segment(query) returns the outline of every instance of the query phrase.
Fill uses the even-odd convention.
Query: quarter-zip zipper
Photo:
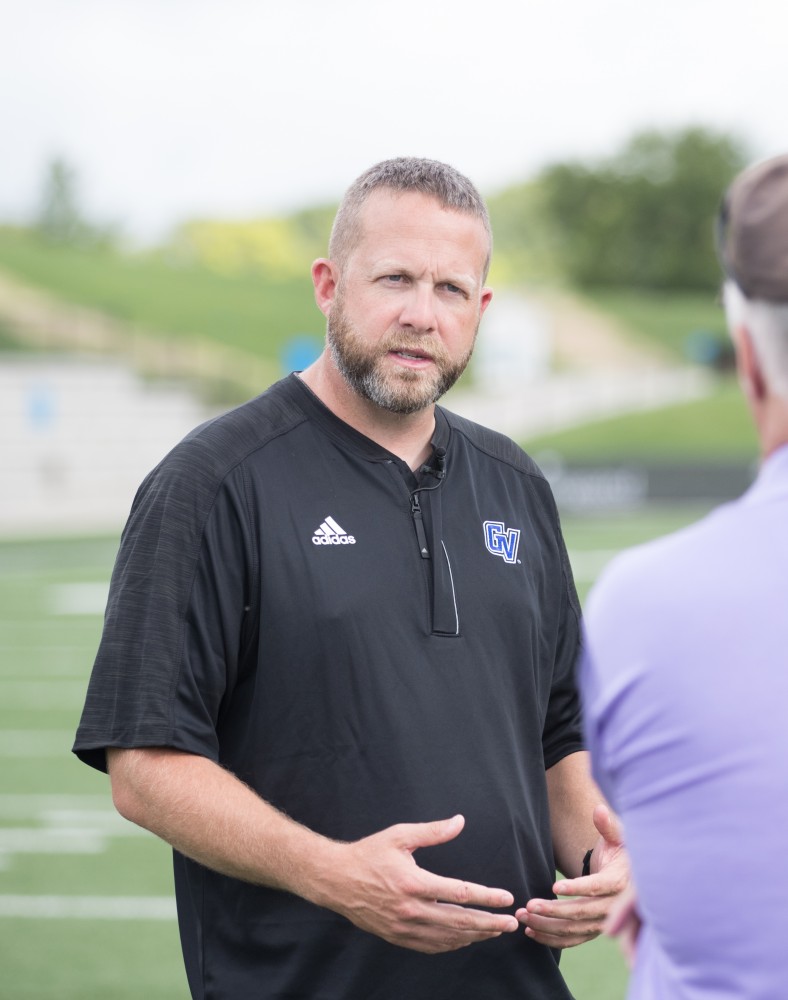
[[[429,559],[430,555],[424,525],[421,507],[417,491],[410,493],[411,507],[411,512],[422,559]]]
[[[432,561],[431,578],[431,605],[432,633],[436,635],[459,635],[459,620],[455,587],[451,566],[442,531],[441,499],[438,488],[428,488],[429,495],[432,499],[431,510],[434,552],[430,553],[418,489],[410,493],[411,512],[419,547],[421,558]]]
[[[388,462],[393,474],[405,487],[410,503],[410,511],[420,557],[430,565],[425,567],[429,597],[428,609],[431,633],[436,636],[460,636],[459,612],[454,578],[449,556],[443,536],[441,492],[444,488],[443,478],[439,477],[438,485],[432,487],[418,486],[414,489],[409,487],[400,470],[394,469],[394,462]],[[429,498],[430,536],[433,540],[433,551],[430,550],[425,512],[419,494],[424,491]]]

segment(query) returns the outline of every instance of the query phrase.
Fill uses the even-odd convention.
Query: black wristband
[[[593,852],[593,848],[587,851],[583,859],[581,876],[588,876],[590,873],[590,865],[591,859]]]

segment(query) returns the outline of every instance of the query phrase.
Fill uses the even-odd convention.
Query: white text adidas
[[[312,537],[313,544],[318,545],[340,545],[355,544],[356,540],[354,536],[347,534],[343,528],[329,515],[321,524]]]

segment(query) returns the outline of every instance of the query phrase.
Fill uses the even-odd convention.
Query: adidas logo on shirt
[[[348,535],[342,527],[329,515],[321,524],[312,537],[313,544],[318,545],[356,544],[356,540],[354,536]]]

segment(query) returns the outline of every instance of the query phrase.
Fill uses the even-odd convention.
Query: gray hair
[[[341,265],[345,264],[352,249],[360,239],[360,217],[363,206],[374,191],[384,189],[399,193],[414,192],[424,194],[434,199],[444,208],[476,217],[481,221],[488,236],[489,248],[485,264],[483,280],[487,278],[492,250],[492,232],[487,208],[479,192],[470,180],[451,166],[435,160],[409,157],[399,157],[377,163],[359,176],[347,190],[338,209],[332,228],[329,243],[329,257]]]
[[[727,321],[731,334],[738,327],[745,326],[751,337],[756,355],[763,369],[769,388],[777,395],[788,400],[788,304],[771,302],[761,299],[748,299],[734,281],[728,280],[724,284],[723,295]]]

